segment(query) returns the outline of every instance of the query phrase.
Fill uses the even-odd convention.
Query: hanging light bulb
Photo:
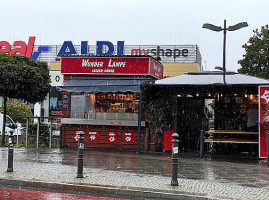
[[[208,96],[211,97],[211,93],[209,91]]]
[[[249,97],[247,96],[249,95],[245,94],[245,98]]]
[[[254,96],[252,93],[250,96],[251,101],[252,99],[253,101]]]
[[[196,94],[197,98],[199,95],[198,91]]]

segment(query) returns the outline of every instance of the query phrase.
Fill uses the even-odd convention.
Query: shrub
[[[26,104],[17,102],[13,103],[14,102],[10,102],[8,103],[7,104],[7,115],[8,115],[13,119],[15,123],[17,122],[22,123],[26,120],[17,116],[32,116],[32,114],[30,106]],[[3,114],[3,107],[0,109]]]

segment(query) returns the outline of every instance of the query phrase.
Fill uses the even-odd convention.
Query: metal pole
[[[52,119],[50,119],[50,130],[49,143],[49,148],[51,148],[52,144]]]
[[[29,118],[27,118],[26,121],[26,137],[25,146],[27,149],[28,145],[28,136],[29,126],[28,128],[29,124]]]
[[[223,48],[223,80],[225,86],[226,83],[226,79],[225,74],[226,76],[226,30],[227,32],[226,25],[226,20],[224,20],[224,27],[223,31],[224,33]]]
[[[177,173],[178,164],[179,150],[179,146],[178,148],[179,139],[178,141],[179,135],[177,133],[173,133],[172,138],[173,136],[172,145],[172,178],[171,185],[174,186],[178,186]]]
[[[269,166],[269,133],[267,133],[267,166]]]
[[[62,147],[62,125],[60,125],[60,138],[59,145],[61,149]]]
[[[8,155],[8,165],[7,172],[13,172],[13,163],[14,147],[14,134],[13,136],[14,131],[12,130],[8,131],[10,132],[9,139]]]
[[[146,154],[148,154],[149,148],[149,128],[146,128]]]
[[[16,146],[18,149],[18,141],[19,143],[18,134],[18,126],[16,129],[16,135],[17,133],[16,138]]]
[[[38,118],[37,131],[37,141],[36,148],[39,148],[39,139],[40,125],[40,118]]]
[[[203,159],[204,155],[204,132],[206,131],[202,130],[201,129],[200,142],[200,158]]]
[[[142,87],[140,91],[139,100],[139,104],[138,119],[138,128],[137,143],[137,153],[141,152],[140,151],[140,143],[141,127],[141,122],[142,106],[142,102],[144,89],[142,85],[141,87]]]
[[[173,97],[173,111],[171,112],[174,112],[174,133],[177,133],[177,124],[178,120],[176,119],[178,119],[177,110],[177,93],[175,93]]]
[[[82,137],[84,134],[85,133],[81,131],[77,134],[79,135],[78,144],[78,159],[77,157],[78,161],[77,176],[77,178],[83,178],[83,156],[84,142],[83,144],[84,138]]]

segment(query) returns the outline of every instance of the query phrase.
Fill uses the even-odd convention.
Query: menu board
[[[63,110],[68,110],[69,108],[70,99],[68,94],[64,94],[63,103]]]

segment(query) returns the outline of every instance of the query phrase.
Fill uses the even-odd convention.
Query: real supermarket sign
[[[5,41],[0,41],[0,53],[17,54],[18,54],[29,57],[35,60],[36,60],[40,53],[42,52],[46,52],[50,51],[50,46],[40,46],[37,51],[33,52],[35,40],[36,37],[32,36],[30,36],[28,42],[28,44],[22,41],[16,41],[13,43],[13,47],[11,47],[11,45],[9,42]]]

